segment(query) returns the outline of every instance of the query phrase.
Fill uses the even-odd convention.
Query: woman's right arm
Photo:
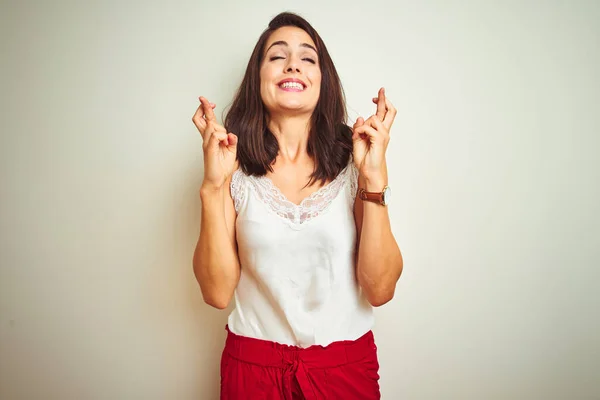
[[[228,306],[240,277],[240,267],[235,236],[235,224],[236,214],[229,187],[233,171],[239,166],[236,160],[237,148],[237,137],[218,124],[212,110],[215,106],[201,96],[201,104],[192,119],[202,135],[204,158],[204,180],[200,189],[201,207],[201,228],[193,259],[193,270],[201,289],[204,301],[215,308],[223,309]]]
[[[201,203],[201,225],[199,239],[194,254],[193,263],[194,273],[200,285],[204,300],[208,304],[219,309],[223,309],[227,307],[239,280],[240,274],[240,267],[235,236],[235,224],[236,214],[229,186],[232,177],[228,177],[225,186],[217,189],[202,187],[200,191]]]

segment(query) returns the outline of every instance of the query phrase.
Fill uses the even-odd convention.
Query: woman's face
[[[262,100],[270,114],[285,113],[292,111],[299,114],[311,114],[315,108],[319,98],[321,81],[321,71],[315,44],[309,35],[302,29],[295,27],[282,27],[273,32],[266,43],[264,56],[260,70],[260,87]]]

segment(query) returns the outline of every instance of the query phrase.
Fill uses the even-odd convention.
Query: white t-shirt
[[[247,176],[238,168],[233,174],[230,188],[237,214],[236,233],[241,271],[240,279],[234,295],[235,307],[228,319],[229,329],[235,334],[302,347],[317,345],[325,346],[336,341],[357,339],[373,327],[373,307],[367,301],[356,280],[355,261],[356,230],[353,209],[357,188],[358,171],[351,160],[344,170],[331,182],[303,200],[300,205],[290,202],[268,177]]]

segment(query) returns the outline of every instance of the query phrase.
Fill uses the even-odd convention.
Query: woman
[[[282,13],[274,18],[259,39],[250,58],[244,78],[223,126],[219,125],[213,113],[215,105],[202,96],[193,120],[203,138],[204,178],[200,192],[202,203],[201,231],[194,257],[194,271],[206,303],[220,309],[225,309],[234,296],[235,306],[228,319],[226,344],[221,359],[221,399],[380,399],[377,354],[372,332],[373,308],[391,300],[403,266],[401,253],[392,234],[386,205],[389,200],[385,156],[390,130],[396,111],[381,88],[375,101],[377,113],[365,120],[359,117],[351,130],[346,124],[346,110],[341,83],[324,43],[310,24],[296,14]]]

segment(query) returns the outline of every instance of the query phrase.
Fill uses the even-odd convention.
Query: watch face
[[[383,203],[386,205],[390,204],[391,198],[391,188],[387,186],[383,193]]]

